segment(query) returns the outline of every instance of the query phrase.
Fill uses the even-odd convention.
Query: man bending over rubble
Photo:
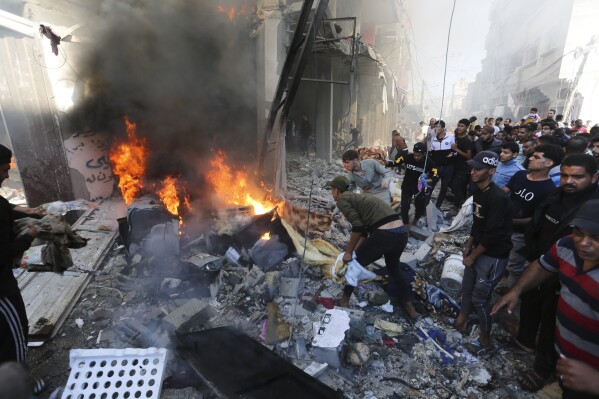
[[[407,243],[408,238],[407,231],[397,213],[385,201],[373,196],[348,192],[349,180],[343,176],[337,176],[326,184],[330,189],[338,208],[352,225],[352,232],[344,253],[343,261],[348,262],[352,260],[355,250],[355,258],[358,263],[365,267],[383,256],[390,276],[398,285],[401,305],[408,316],[414,319],[418,316],[411,301],[411,291],[409,286],[402,276],[400,270],[400,257]],[[346,285],[339,305],[347,308],[354,286]]]
[[[342,156],[343,165],[347,172],[347,178],[349,182],[362,190],[364,194],[375,196],[388,203],[392,202],[389,190],[389,184],[391,177],[391,171],[387,169],[380,163],[373,159],[368,159],[360,160],[357,151],[353,150],[347,150]]]
[[[492,352],[494,348],[492,344],[490,335],[492,324],[489,304],[493,290],[501,279],[508,262],[508,258],[512,247],[511,237],[512,231],[512,205],[508,195],[491,180],[499,161],[499,156],[493,151],[481,151],[472,159],[467,162],[472,168],[470,173],[471,181],[477,186],[473,195],[473,223],[470,234],[463,253],[465,267],[462,285],[462,299],[461,310],[455,322],[455,328],[462,332],[467,332],[468,326],[468,318],[473,308],[479,316],[480,330],[479,340],[480,347],[467,348],[475,354],[483,354]]]

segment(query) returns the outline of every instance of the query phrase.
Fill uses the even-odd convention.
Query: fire
[[[177,179],[169,176],[162,183],[162,188],[156,192],[161,200],[165,205],[168,211],[173,215],[179,215],[179,210],[180,202],[179,195],[177,191]]]
[[[127,140],[122,142],[115,143],[111,149],[109,156],[113,172],[119,179],[118,186],[126,203],[129,204],[143,191],[143,178],[145,171],[148,151],[147,146],[147,141],[143,138],[137,137],[136,124],[129,121],[128,117],[124,117],[127,133]]]
[[[234,172],[228,164],[225,154],[219,150],[216,154],[215,158],[210,161],[212,168],[206,176],[208,181],[214,188],[216,193],[221,200],[231,205],[249,205],[253,206],[255,214],[264,214],[279,204],[268,196],[264,194],[264,188],[257,188],[248,177],[246,172],[242,170]],[[258,197],[264,197],[259,201]]]
[[[266,232],[265,234],[261,236],[261,239],[264,240],[270,240],[271,236],[270,232]]]
[[[238,8],[234,6],[229,7],[223,6],[222,5],[217,7],[217,12],[222,14],[226,14],[227,15],[229,20],[233,22],[235,21],[236,17],[243,15],[246,15],[248,11],[247,0],[244,0],[242,6]]]

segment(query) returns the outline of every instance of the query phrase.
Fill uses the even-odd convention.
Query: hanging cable
[[[454,13],[457,0],[454,0],[451,14],[449,24],[446,49],[444,70],[442,91],[441,106],[439,116],[439,121],[442,119],[444,102],[447,69],[448,59],[448,53],[451,34],[451,31]],[[424,165],[424,170],[420,178],[421,183],[424,191],[429,187],[426,181],[426,168],[429,156],[430,148],[428,148],[426,153]],[[430,142],[432,141],[432,137],[427,137],[427,141]]]

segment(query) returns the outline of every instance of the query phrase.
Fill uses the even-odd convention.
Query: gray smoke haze
[[[253,8],[249,9],[248,16],[240,16],[233,22],[224,14],[217,12],[217,2],[200,0],[124,1],[111,0],[103,3],[100,16],[93,24],[89,52],[78,67],[85,83],[84,101],[76,107],[69,117],[74,129],[89,128],[108,132],[117,136],[124,133],[123,116],[128,115],[138,126],[138,132],[147,138],[152,152],[148,176],[157,178],[177,171],[189,176],[195,175],[195,161],[208,155],[211,148],[223,148],[234,153],[236,149],[246,154],[255,148],[255,53],[249,34]],[[229,7],[242,5],[238,2],[219,2]]]

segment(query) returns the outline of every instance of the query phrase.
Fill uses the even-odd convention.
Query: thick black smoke
[[[185,177],[197,176],[197,161],[207,158],[211,149],[222,148],[234,159],[256,151],[256,134],[255,51],[250,36],[253,8],[246,7],[247,15],[236,15],[235,22],[218,10],[219,4],[229,10],[231,6],[241,7],[243,2],[192,0],[139,0],[125,1],[104,1],[98,21],[86,25],[91,26],[89,51],[79,68],[85,87],[84,99],[76,106],[70,117],[73,129],[90,128],[97,131],[107,131],[116,137],[124,132],[123,116],[128,115],[138,126],[138,132],[147,138],[152,151],[148,173],[150,178],[159,178],[165,175],[180,173]]]

